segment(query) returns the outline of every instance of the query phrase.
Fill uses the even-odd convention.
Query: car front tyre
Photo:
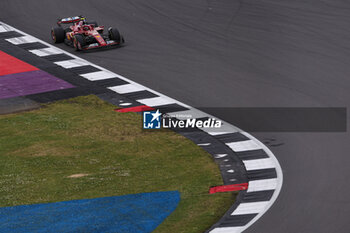
[[[52,28],[51,32],[51,36],[52,40],[56,43],[60,43],[64,42],[65,36],[65,32],[63,28],[61,27],[54,27],[56,28]]]
[[[108,35],[110,40],[113,40],[120,44],[124,43],[124,39],[121,35],[119,31],[115,28],[109,28],[108,31]]]
[[[83,36],[79,34],[78,34],[74,36],[74,47],[76,51],[80,51],[83,50],[83,47],[86,46],[86,43]]]

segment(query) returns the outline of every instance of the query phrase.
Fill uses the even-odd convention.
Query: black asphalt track
[[[201,107],[350,107],[350,2],[346,0],[188,0],[78,0],[71,1],[22,0],[0,0],[0,20],[46,41],[50,41],[49,32],[57,18],[82,14],[107,26],[117,26],[125,36],[127,43],[125,47],[101,52],[79,54],[79,56],[190,105]],[[270,147],[280,162],[284,175],[284,182],[280,196],[271,209],[246,232],[269,233],[308,233],[312,232],[325,233],[335,232],[346,233],[350,232],[350,168],[350,133],[254,133],[256,137],[265,143],[273,139],[276,146]],[[76,53],[62,45],[60,47]]]

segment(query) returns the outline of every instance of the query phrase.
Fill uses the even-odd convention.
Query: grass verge
[[[234,201],[234,194],[224,193],[209,195],[208,190],[209,186],[222,184],[220,173],[211,156],[189,140],[171,131],[147,132],[141,130],[141,116],[134,113],[117,113],[113,111],[114,106],[107,103],[94,96],[87,96],[60,101],[45,105],[40,109],[29,112],[0,116],[0,207],[17,205],[54,202],[70,200],[122,195],[146,192],[166,191],[177,190],[181,192],[181,201],[177,208],[154,232],[202,232],[217,221]]]

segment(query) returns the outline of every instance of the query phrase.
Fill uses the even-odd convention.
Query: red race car
[[[67,18],[59,19],[57,23],[58,27],[53,27],[51,31],[51,37],[55,43],[61,43],[63,42],[68,45],[74,47],[78,51],[91,49],[96,48],[107,47],[115,45],[121,45],[125,42],[123,37],[117,29],[112,27],[108,28],[108,33],[104,35],[104,26],[98,26],[97,22],[93,21],[87,22],[85,17],[81,16],[76,16]],[[61,26],[66,24],[73,24],[70,26],[65,28]]]

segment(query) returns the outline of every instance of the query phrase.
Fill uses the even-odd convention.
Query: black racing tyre
[[[88,21],[90,22],[85,22],[85,24],[90,25],[91,24],[95,26],[93,27],[98,27],[98,23],[95,21]]]
[[[51,36],[52,40],[56,43],[60,43],[64,42],[65,36],[65,32],[63,28],[61,27],[54,27],[56,28],[52,28],[51,32]]]
[[[85,45],[86,47],[86,42],[84,38],[81,34],[76,34],[74,37],[74,49],[75,47],[76,51],[80,51],[82,50]]]
[[[115,28],[109,28],[108,31],[108,35],[110,40],[113,40],[119,43],[124,43],[124,40],[119,31]]]

